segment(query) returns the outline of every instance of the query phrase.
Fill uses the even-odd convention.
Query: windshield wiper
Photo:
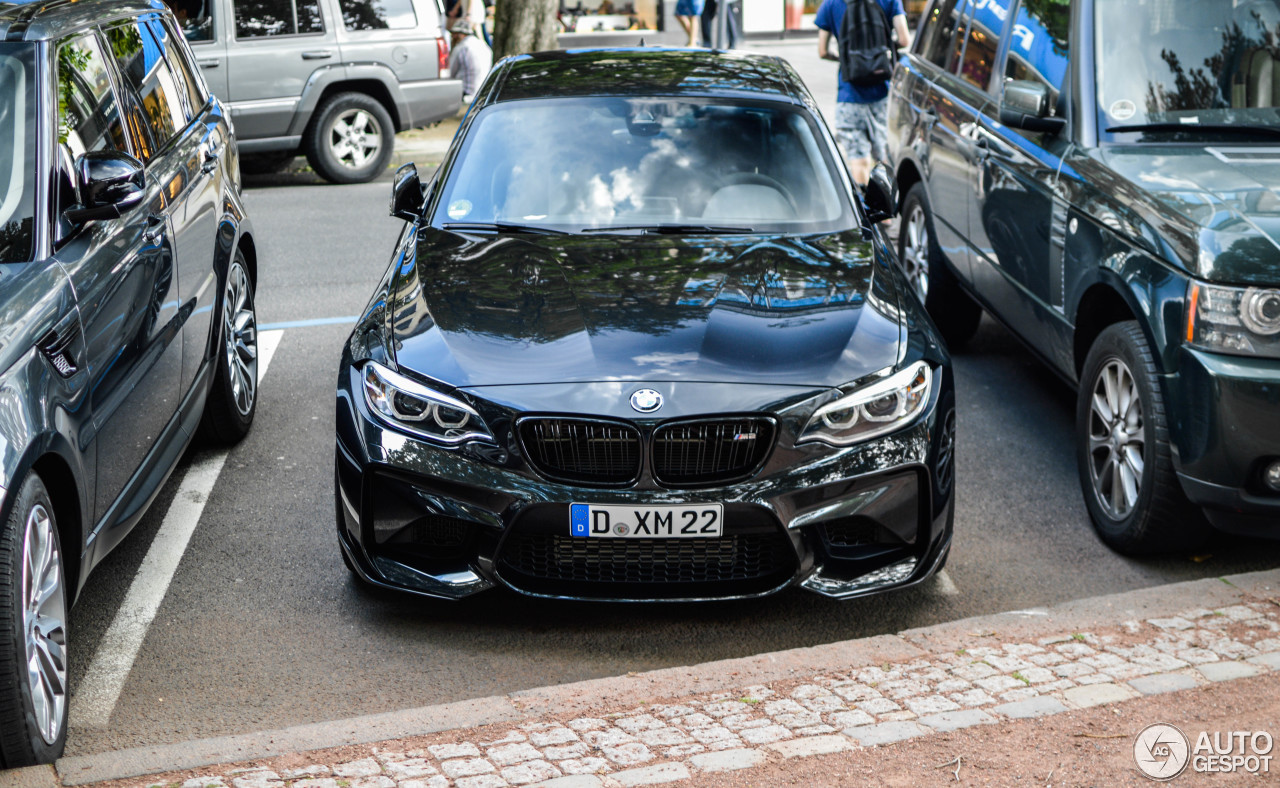
[[[1194,132],[1223,133],[1247,135],[1260,135],[1268,137],[1280,138],[1280,128],[1274,127],[1243,124],[1168,123],[1167,123],[1147,123],[1109,127],[1105,129],[1107,133],[1124,132]]]
[[[749,227],[682,224],[650,224],[646,225],[625,225],[583,228],[582,233],[606,233],[618,231],[640,231],[645,233],[660,234],[744,234],[754,233],[754,229]]]
[[[443,229],[453,231],[491,231],[511,233],[521,233],[551,235],[565,235],[568,231],[546,227],[505,222],[477,223],[448,222],[440,224]]]

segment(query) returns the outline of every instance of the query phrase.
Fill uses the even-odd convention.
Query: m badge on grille
[[[643,413],[650,413],[655,411],[661,407],[662,403],[662,397],[659,392],[651,389],[640,389],[633,393],[630,398],[630,405],[637,411]]]

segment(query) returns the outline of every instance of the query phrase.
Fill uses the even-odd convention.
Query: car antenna
[[[645,40],[642,36],[639,41],[638,46],[642,48],[646,46]]]

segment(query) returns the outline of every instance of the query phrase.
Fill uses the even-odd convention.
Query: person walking
[[[677,0],[675,11],[677,20],[688,36],[688,47],[697,47],[697,40],[700,29],[700,17],[703,10],[704,0]]]
[[[856,85],[841,78],[838,84],[836,116],[836,138],[846,158],[852,177],[859,186],[865,186],[875,161],[887,161],[887,119],[889,80]],[[910,47],[911,38],[901,0],[824,0],[815,18],[815,25],[819,28],[818,45],[820,58],[839,61],[839,55],[831,52],[830,44],[833,38],[838,38],[851,3],[868,1],[877,4],[891,22],[900,47]]]
[[[474,35],[474,29],[471,22],[464,18],[454,22],[450,28],[452,45],[448,65],[451,77],[463,81],[463,102],[462,111],[465,112],[492,66],[492,51],[481,39]]]

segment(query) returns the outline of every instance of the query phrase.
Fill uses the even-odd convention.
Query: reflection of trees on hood
[[[509,238],[474,242],[457,235],[429,231],[428,239],[417,249],[415,265],[400,273],[393,284],[396,325],[426,308],[440,329],[543,342],[554,341],[578,332],[628,331],[657,336],[678,329],[688,320],[700,320],[717,304],[776,318],[799,308],[846,308],[861,301],[871,284],[871,265],[846,265],[837,241],[769,240],[732,246],[715,243],[599,238],[555,238],[539,243]],[[850,254],[871,254],[860,242]]]
[[[1213,269],[1216,278],[1226,281],[1254,281],[1261,271],[1274,271],[1278,252],[1275,242],[1264,236],[1253,236],[1234,241],[1226,250],[1219,253],[1214,260]]]

